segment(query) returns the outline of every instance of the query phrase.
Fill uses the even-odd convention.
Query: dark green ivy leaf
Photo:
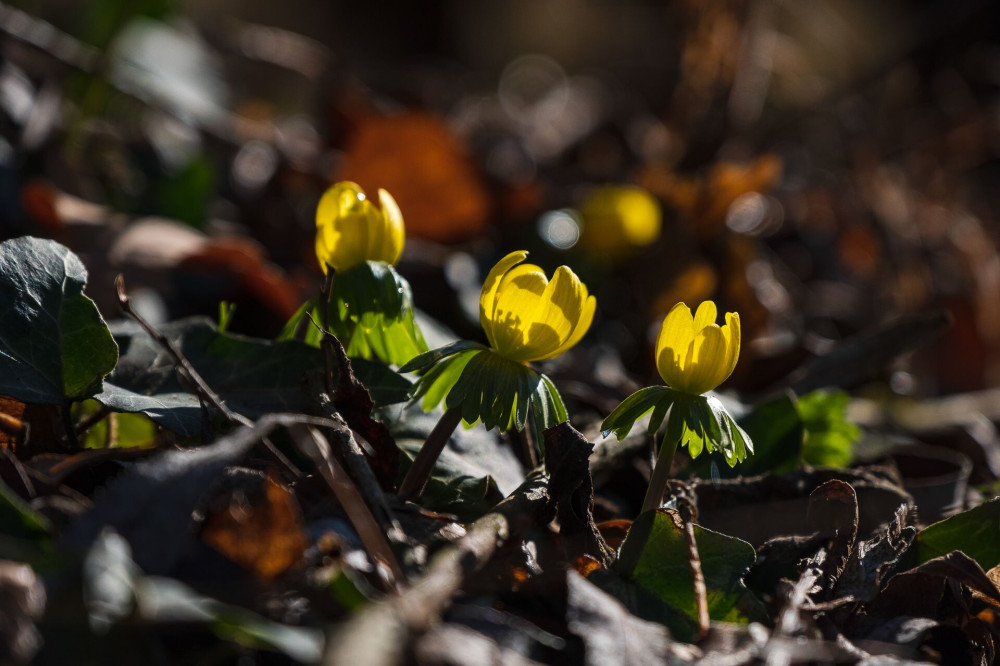
[[[321,386],[322,361],[318,350],[304,344],[292,341],[275,342],[218,332],[213,323],[205,318],[192,318],[169,323],[161,328],[161,332],[177,346],[211,387],[236,411],[250,418],[256,418],[270,412],[283,411],[318,414],[317,403],[309,393],[308,385]],[[177,378],[173,358],[146,334],[134,330],[121,332],[118,337],[124,351],[120,362],[108,379],[104,391],[95,398],[113,411],[142,412],[163,426],[187,436],[197,435],[201,429],[201,410],[197,397],[183,388]],[[406,400],[410,383],[381,363],[358,359],[352,363],[356,376],[369,390],[378,406]]]
[[[0,392],[23,402],[53,404],[89,397],[101,390],[102,378],[114,368],[118,357],[118,349],[94,302],[83,293],[88,274],[77,256],[58,242],[23,236],[0,244],[0,361]]]
[[[698,618],[687,544],[677,512],[662,509],[641,514],[633,524],[621,548],[618,566],[623,575],[694,620]],[[729,536],[695,525],[694,530],[707,590],[709,614],[714,621],[743,621],[737,606],[746,592],[743,577],[755,561],[756,555],[753,546],[737,538]],[[690,625],[685,622],[669,628],[680,635],[690,631]]]

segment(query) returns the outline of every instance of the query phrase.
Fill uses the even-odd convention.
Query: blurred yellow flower
[[[538,266],[522,263],[528,255],[527,251],[515,251],[502,258],[489,273],[483,285],[480,300],[480,322],[494,351],[510,360],[528,362],[552,358],[566,351],[578,342],[590,327],[597,302],[573,271],[564,265],[557,268],[550,282]]]
[[[316,215],[316,255],[325,273],[329,264],[339,273],[367,260],[395,264],[402,251],[405,234],[403,219],[399,208],[390,194],[383,189],[378,189],[379,207],[375,206],[366,196],[363,190],[354,182],[344,181],[331,186],[320,199]]]
[[[661,212],[659,203],[650,193],[640,187],[625,185],[609,185],[594,189],[581,205],[580,211],[583,218],[583,226],[581,242],[584,247],[605,257],[616,257],[630,249],[648,245],[658,239],[661,229]]]
[[[741,336],[739,313],[726,313],[726,323],[721,327],[716,324],[717,308],[713,301],[703,301],[694,315],[685,303],[676,303],[664,320],[656,342],[655,352],[657,369],[666,384],[677,391],[691,395],[700,395],[715,388],[732,374],[739,356]]]

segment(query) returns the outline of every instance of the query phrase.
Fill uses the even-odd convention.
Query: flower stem
[[[653,469],[650,481],[642,507],[641,512],[659,508],[668,483],[672,460],[677,449],[678,440],[669,440],[665,438],[660,447],[658,457]]]
[[[437,460],[462,417],[460,408],[456,406],[449,409],[444,413],[427,438],[414,459],[397,492],[397,496],[404,501],[414,500],[421,495]]]

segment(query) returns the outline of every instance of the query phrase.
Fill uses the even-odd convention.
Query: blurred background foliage
[[[1000,9],[993,3],[731,0],[606,3],[558,0],[471,3],[454,1],[354,3],[306,1],[47,0],[0,4],[0,239],[29,233],[56,238],[81,255],[91,272],[91,294],[108,317],[117,316],[110,276],[123,271],[139,304],[154,322],[196,313],[215,315],[222,300],[237,305],[227,326],[233,331],[272,337],[320,282],[312,250],[315,205],[326,186],[342,178],[391,191],[403,211],[410,239],[398,270],[412,282],[416,306],[460,337],[483,339],[476,320],[478,289],[485,270],[510,249],[527,248],[542,266],[572,265],[598,297],[599,314],[585,343],[549,371],[571,397],[605,414],[627,391],[656,379],[650,351],[654,330],[673,303],[711,298],[744,318],[744,351],[730,385],[753,399],[786,387],[788,373],[839,341],[904,314],[944,308],[953,326],[930,347],[893,361],[866,390],[879,400],[984,391],[1000,378],[1000,260],[998,256]]]

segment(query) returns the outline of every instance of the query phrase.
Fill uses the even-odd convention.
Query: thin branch
[[[326,426],[333,441],[338,447],[340,454],[366,503],[380,520],[383,529],[389,537],[401,536],[405,534],[391,509],[384,493],[351,429],[341,415],[336,410],[329,396],[322,394],[319,397],[321,407],[327,415],[329,425]]]
[[[332,291],[336,273],[335,269],[328,264],[323,288],[321,290],[321,331],[326,332],[330,330],[330,317],[329,313],[332,297]],[[326,389],[331,399],[335,396],[335,388],[333,384],[333,348],[332,343],[325,334],[320,342],[324,360]]]
[[[115,281],[118,299],[123,312],[135,320],[143,329],[152,338],[172,356],[180,371],[190,381],[198,396],[222,414],[226,420],[235,425],[253,426],[253,422],[246,417],[230,409],[223,399],[211,388],[189,361],[169,339],[157,330],[135,311],[125,290],[123,275],[119,274]],[[301,478],[304,474],[265,436],[261,441],[269,452],[296,478]]]
[[[698,640],[704,639],[707,635],[710,628],[710,618],[707,599],[707,588],[701,564],[699,552],[695,537],[693,521],[682,512],[682,516],[684,528],[683,530],[688,549],[688,558],[693,580],[698,622]]]
[[[331,489],[353,525],[367,551],[377,561],[381,561],[393,575],[392,585],[401,584],[405,579],[405,575],[399,564],[383,531],[359,492],[337,460],[331,454],[329,441],[314,427],[294,427],[291,432],[293,438],[300,451],[310,458]]]
[[[534,474],[489,513],[474,522],[463,537],[440,549],[431,561],[426,571],[412,586],[395,597],[369,605],[336,629],[328,638],[323,664],[350,664],[370,666],[387,666],[401,663],[411,635],[425,630],[438,620],[450,601],[459,591],[467,578],[483,567],[503,545],[532,527],[547,522],[550,507],[546,478],[541,474]]]
[[[96,412],[80,420],[75,424],[74,429],[77,435],[80,435],[96,425],[109,416],[111,412],[107,408],[102,405]]]

